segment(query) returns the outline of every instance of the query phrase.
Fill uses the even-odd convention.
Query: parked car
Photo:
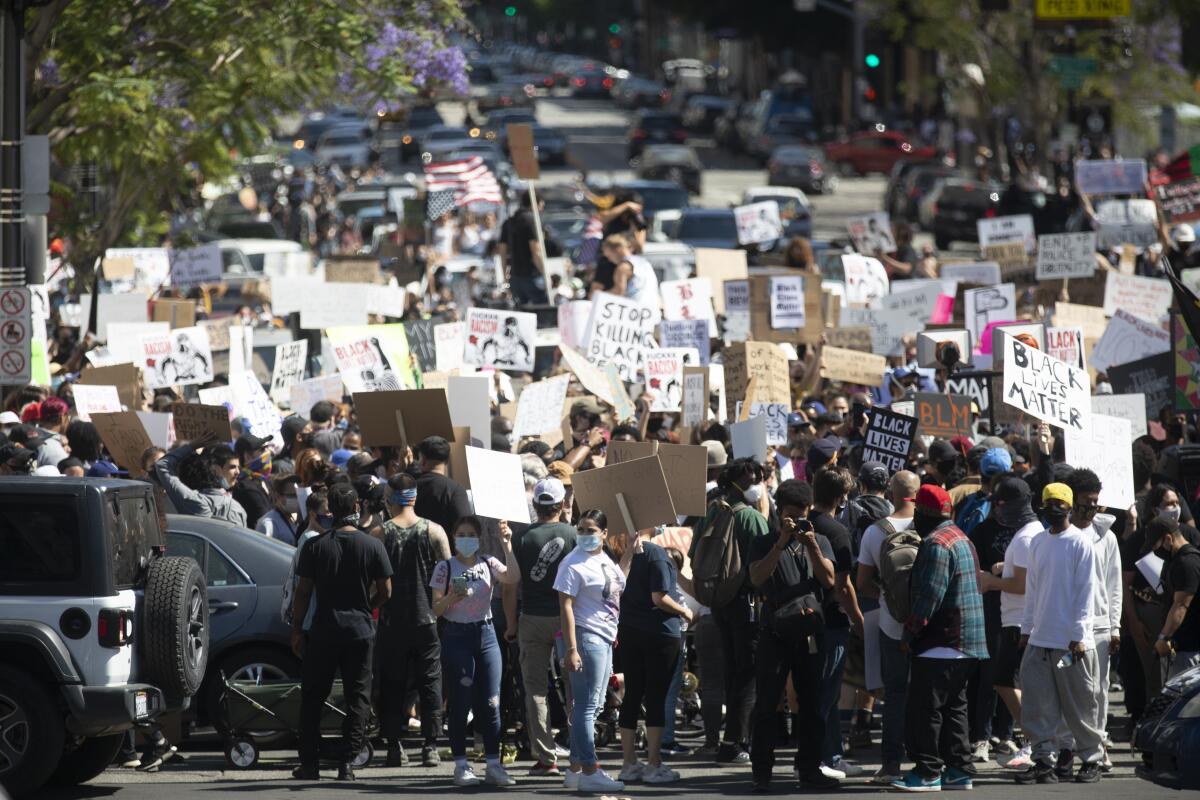
[[[746,149],[749,154],[765,163],[776,148],[789,144],[816,143],[817,133],[811,114],[785,114],[764,119],[750,130],[746,142]]]
[[[753,115],[755,108],[755,102],[744,102],[739,104],[732,104],[714,121],[714,137],[718,145],[734,152],[741,152],[746,148],[740,132],[749,122]]]
[[[919,167],[937,165],[943,163],[939,160],[923,160],[908,159],[896,162],[889,173],[882,206],[891,216],[900,216],[898,212],[905,192],[903,184],[910,171]]]
[[[713,95],[700,94],[691,96],[686,102],[683,108],[681,117],[685,127],[690,131],[707,134],[713,132],[717,121],[733,103],[729,99]]]
[[[901,219],[913,222],[919,220],[919,209],[922,198],[934,188],[940,181],[958,175],[955,169],[939,163],[918,166],[914,169],[906,171],[905,176],[900,182],[900,195],[889,209],[892,220]]]
[[[418,150],[422,163],[430,163],[432,159],[432,153],[436,150],[445,150],[471,144],[474,140],[465,128],[453,126],[439,125],[427,129],[421,133],[418,143]]]
[[[553,127],[541,125],[536,125],[532,128],[535,151],[539,164],[565,166],[568,162],[568,138],[561,130]]]
[[[811,238],[813,229],[811,204],[804,192],[797,188],[768,186],[766,187],[753,187],[744,191],[741,201],[741,205],[766,201],[774,201],[778,204],[781,221],[783,225],[783,241],[795,236]]]
[[[619,106],[630,109],[653,108],[662,108],[670,102],[672,95],[670,89],[661,83],[637,77],[629,77],[618,84],[614,89],[613,96]]]
[[[1200,790],[1200,714],[1200,667],[1194,667],[1175,676],[1167,682],[1159,696],[1150,702],[1136,726],[1132,743],[1135,750],[1141,753],[1143,763],[1135,768],[1135,774],[1140,778],[1174,790]]]
[[[636,173],[638,178],[649,180],[667,180],[683,186],[689,193],[697,195],[701,193],[701,178],[703,167],[694,149],[686,145],[660,145],[656,144],[645,147],[638,162]]]
[[[934,147],[916,147],[903,135],[894,131],[869,130],[853,134],[848,140],[826,145],[826,153],[830,162],[836,164],[841,175],[848,175],[890,172],[897,161],[910,159],[925,160],[936,158],[937,153]]]
[[[634,180],[621,183],[613,188],[619,191],[628,191],[637,193],[642,201],[642,214],[651,223],[659,213],[668,210],[681,210],[690,206],[689,192],[677,182],[670,180]]]
[[[838,177],[832,174],[825,160],[824,153],[818,146],[785,145],[774,149],[767,164],[768,184],[772,186],[791,186],[818,194],[831,193],[837,189]]]
[[[669,112],[644,110],[635,114],[628,136],[628,158],[631,160],[639,157],[646,146],[652,144],[682,144],[686,142],[687,133],[678,114]]]
[[[698,208],[692,207],[683,210],[673,225],[663,225],[663,232],[670,238],[684,243],[693,248],[700,247],[726,249],[737,249],[739,245],[737,239],[737,228],[733,211],[728,209]]]
[[[536,91],[532,83],[511,83],[507,82],[487,86],[480,94],[473,98],[476,107],[479,112],[485,114],[497,109],[515,107],[532,107],[535,102]]]
[[[997,216],[1002,186],[965,179],[951,178],[944,180],[934,211],[932,230],[937,248],[942,250],[947,249],[953,241],[978,242],[977,219]]]
[[[574,73],[569,81],[573,97],[609,97],[615,80],[601,69],[585,69]]]
[[[345,168],[357,168],[362,169],[368,167],[375,157],[369,133],[358,127],[334,128],[321,135],[314,151],[314,158],[317,164],[336,164]]]
[[[426,131],[432,128],[443,126],[444,121],[440,113],[434,105],[413,106],[403,115],[403,119],[396,124],[404,131],[400,141],[400,153],[402,162],[420,155],[420,141]]]

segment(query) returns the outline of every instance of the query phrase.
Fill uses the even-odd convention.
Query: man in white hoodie
[[[1021,668],[1022,724],[1033,745],[1033,766],[1015,776],[1018,784],[1058,783],[1054,760],[1059,720],[1064,718],[1075,740],[1076,752],[1082,764],[1074,780],[1083,783],[1098,782],[1103,753],[1101,732],[1096,728],[1097,707],[1096,688],[1098,667],[1092,628],[1092,608],[1096,585],[1094,566],[1096,555],[1089,535],[1069,523],[1074,501],[1072,490],[1063,483],[1049,483],[1043,491],[1043,513],[1050,527],[1031,542],[1026,579],[1026,600],[1021,629],[1021,643],[1026,645]]]

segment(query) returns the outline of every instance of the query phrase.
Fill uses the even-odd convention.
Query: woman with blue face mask
[[[434,615],[445,620],[441,641],[444,684],[448,697],[449,735],[452,755],[455,761],[454,784],[461,787],[476,786],[482,783],[501,787],[515,784],[502,765],[500,758],[500,712],[501,654],[492,622],[491,605],[495,583],[515,584],[520,580],[520,570],[511,547],[512,531],[504,520],[499,523],[504,563],[494,557],[478,555],[482,526],[477,516],[467,516],[457,520],[452,539],[455,555],[435,566],[430,582]],[[475,730],[483,736],[487,767],[482,780],[475,774],[467,759],[466,729],[469,710],[473,713]]]
[[[613,643],[617,634],[621,594],[625,586],[625,578],[621,570],[604,551],[607,535],[607,519],[602,511],[590,510],[583,513],[576,527],[576,548],[560,562],[554,588],[559,593],[563,642],[566,647],[565,664],[574,699],[570,729],[570,769],[564,776],[564,788],[586,792],[610,793],[625,788],[623,783],[610,777],[598,764],[594,741],[595,718],[604,701],[605,690],[612,672]]]

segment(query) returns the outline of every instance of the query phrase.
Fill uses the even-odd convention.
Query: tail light
[[[550,77],[545,77],[542,82],[544,87],[549,87],[553,86],[554,82],[554,78]]]
[[[992,218],[996,217],[997,213],[996,209],[992,207],[988,207],[984,212],[983,216],[986,218]]]
[[[582,78],[575,78],[572,82],[573,85],[577,87],[582,87],[586,85],[586,80]]]
[[[99,611],[97,623],[97,634],[99,644],[104,647],[117,648],[127,645],[132,641],[133,631],[133,611],[125,609],[104,608]]]
[[[823,174],[823,169],[819,161],[815,160],[809,160],[809,167],[811,174],[815,176],[819,176]]]
[[[607,77],[602,80],[602,86],[606,89],[611,89],[614,83],[612,79]]]
[[[634,131],[631,136],[632,139],[637,140],[645,139],[647,136],[646,130],[638,128]]]

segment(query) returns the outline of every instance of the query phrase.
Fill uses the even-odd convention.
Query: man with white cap
[[[6,435],[16,426],[21,424],[20,418],[15,412],[9,411],[0,412],[0,431]]]

